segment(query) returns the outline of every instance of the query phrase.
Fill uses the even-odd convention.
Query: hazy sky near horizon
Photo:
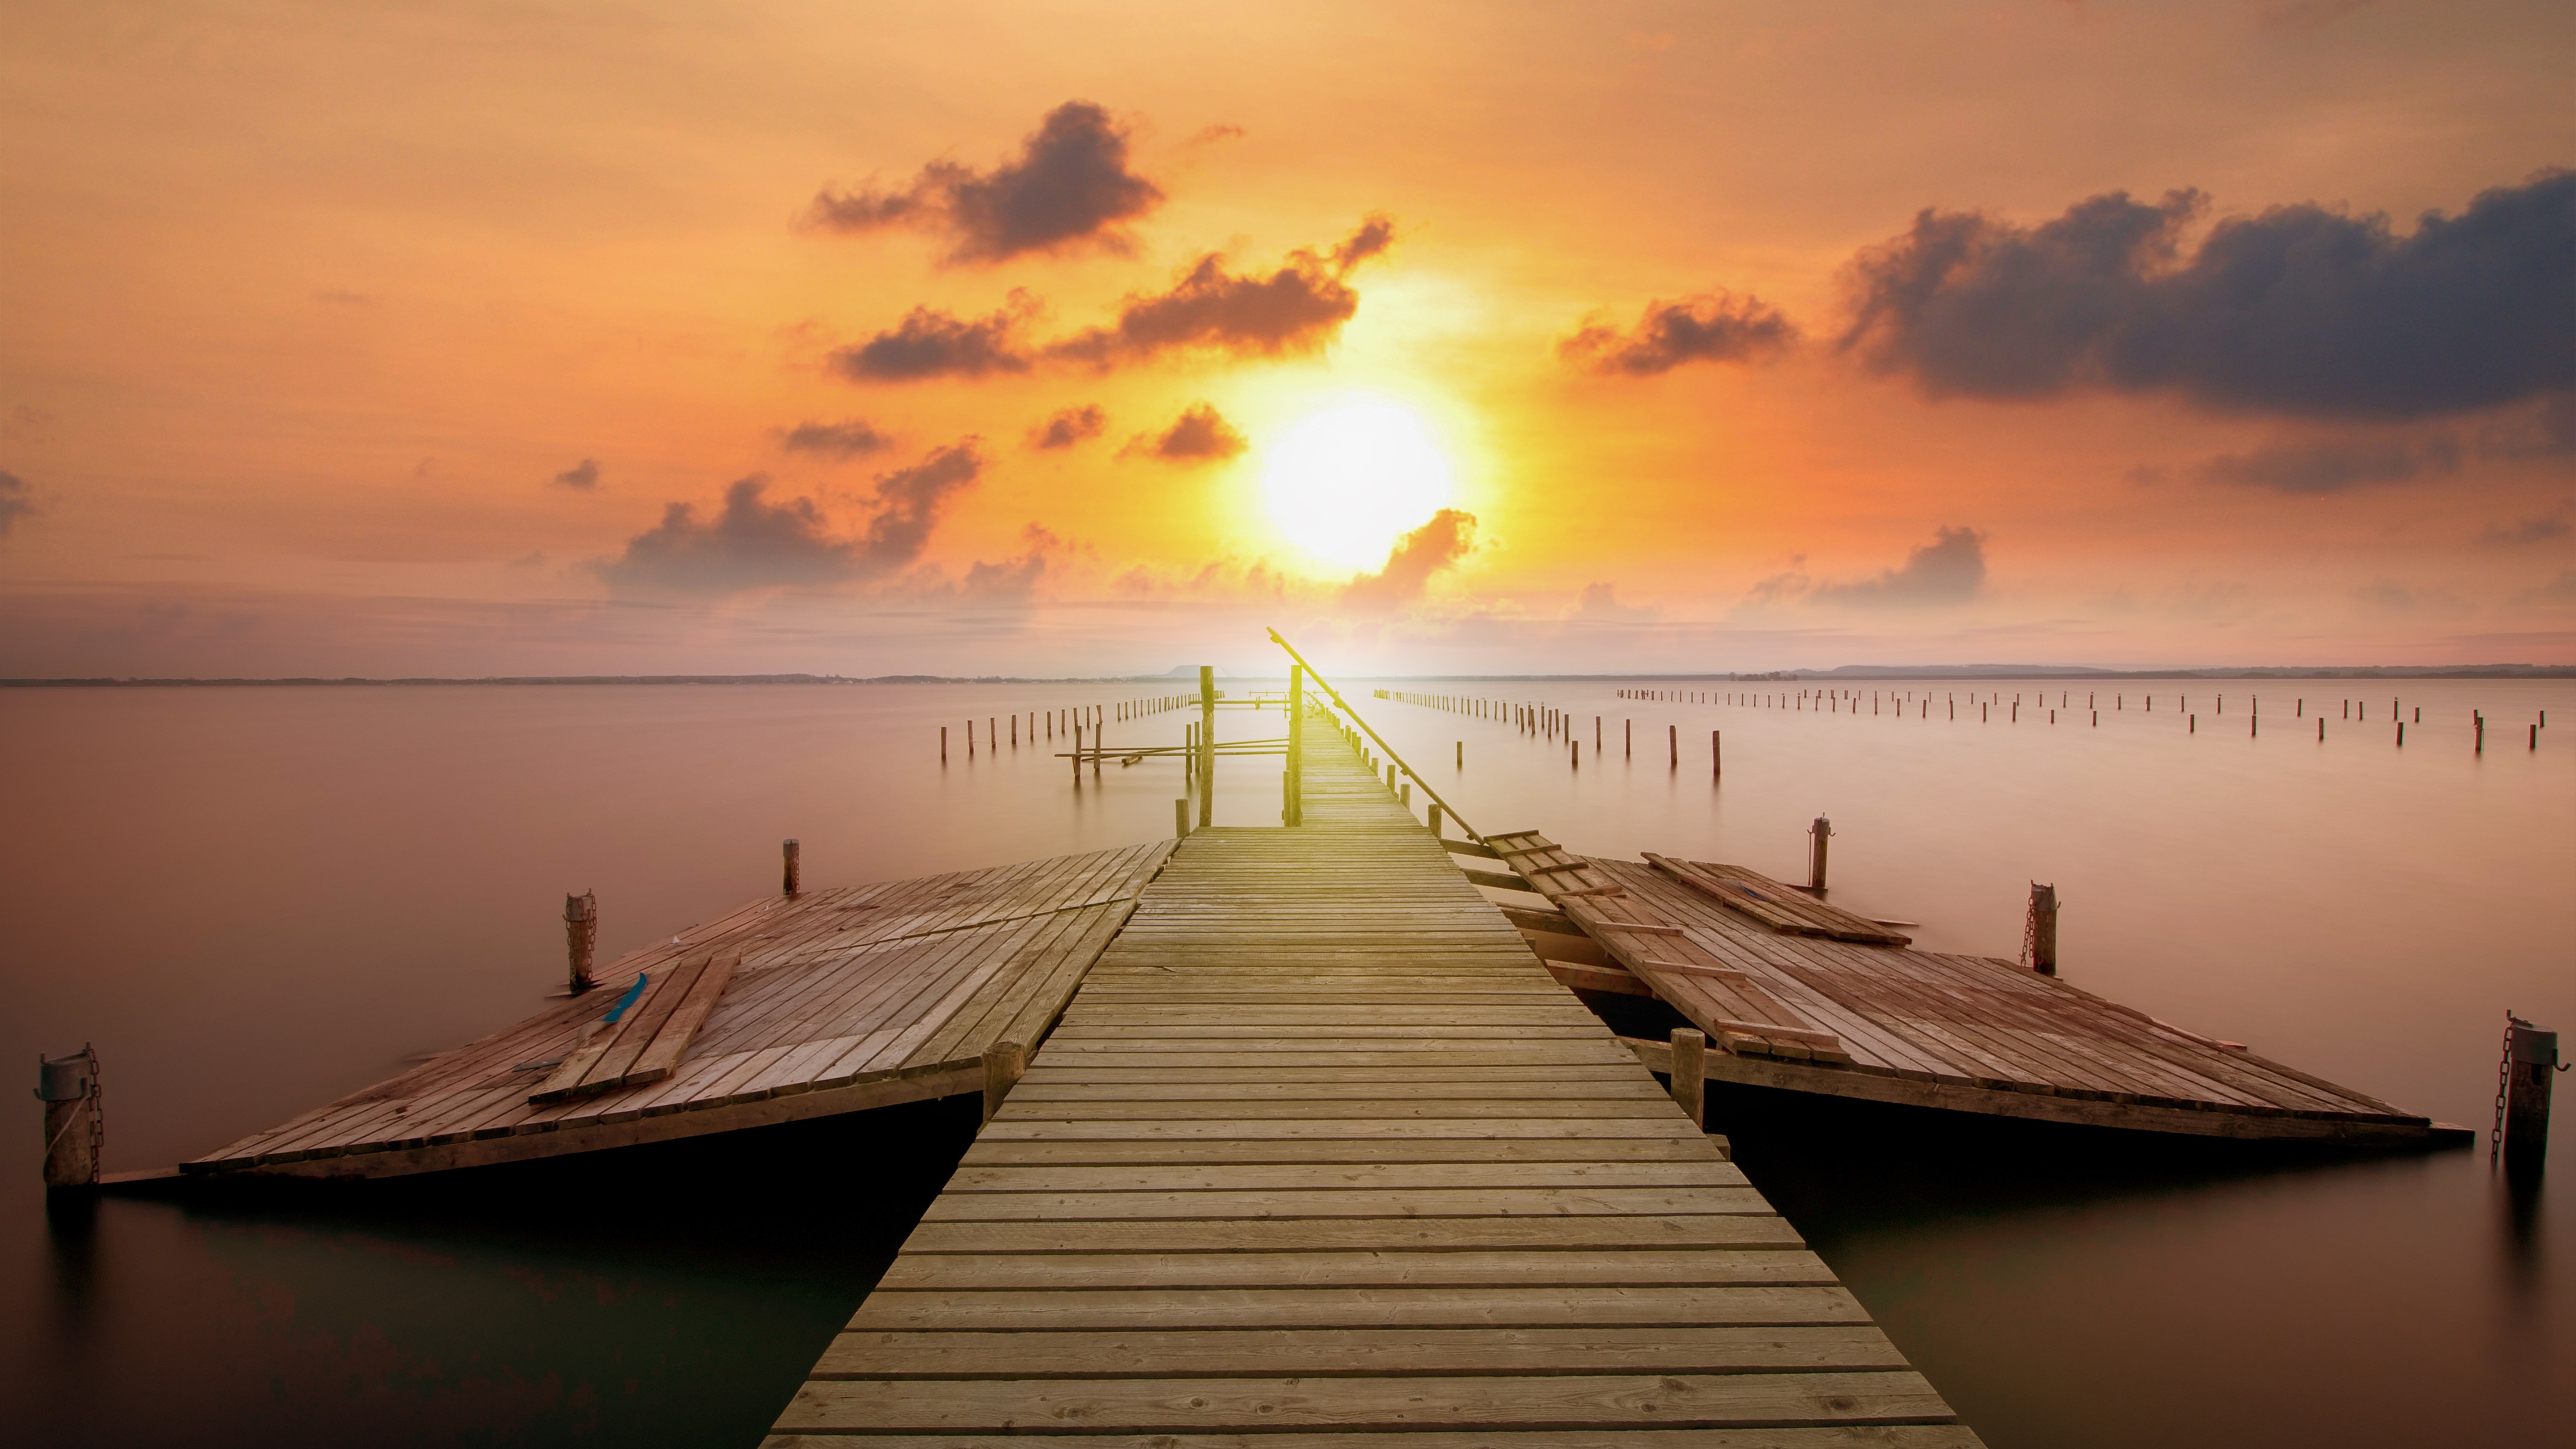
[[[1350,667],[1431,671],[1729,669],[1937,662],[2152,664],[2576,662],[2576,173],[2576,6],[2537,3],[1425,4],[38,4],[11,6],[0,90],[0,675],[768,672],[1078,673],[1262,664],[1265,624]]]

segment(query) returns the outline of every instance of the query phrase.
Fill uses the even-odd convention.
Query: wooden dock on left
[[[181,1165],[189,1176],[387,1177],[605,1149],[799,1120],[984,1090],[986,1051],[1003,1042],[1034,1044],[1045,1034],[1173,849],[1166,841],[989,869],[762,899],[623,958],[599,973],[600,986],[521,1023],[427,1060],[411,1070]]]

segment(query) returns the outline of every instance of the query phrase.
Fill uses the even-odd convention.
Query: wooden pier
[[[762,899],[625,958],[600,973],[601,987],[376,1085],[182,1165],[189,1175],[391,1176],[642,1144],[983,1090],[986,1051],[1000,1041],[1035,1042],[1062,1009],[1172,847],[1162,842],[987,870]],[[703,1020],[683,1033],[693,985]]]
[[[1489,853],[1513,869],[1479,874],[1482,884],[1542,897],[1547,910],[1511,908],[1511,916],[1559,980],[1575,989],[1656,996],[1704,1029],[1716,1046],[1705,1059],[1710,1079],[1870,1100],[2076,1124],[2215,1137],[2390,1143],[2449,1141],[2471,1135],[2258,1055],[2239,1044],[2200,1035],[2004,959],[1912,950],[1907,936],[1744,868],[1649,855],[1640,863],[1573,855],[1533,831],[1488,838]],[[1661,1068],[1666,1045],[1639,1043],[1640,1057]]]
[[[1309,729],[1300,828],[1201,828],[1173,851],[899,1258],[779,1418],[770,1449],[862,1438],[904,1448],[1020,1440],[1193,1449],[1259,1442],[1300,1449],[1406,1442],[1445,1449],[1498,1445],[1970,1446],[1978,1442],[1803,1243],[1620,1042],[1560,986],[1353,748]]]

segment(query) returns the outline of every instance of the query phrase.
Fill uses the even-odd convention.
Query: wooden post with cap
[[[2557,1034],[2509,1015],[2503,1131],[2503,1156],[2508,1176],[2526,1180],[2538,1177],[2545,1165],[2553,1080],[2557,1072],[2567,1069],[2558,1062]]]
[[[595,983],[592,974],[597,927],[597,910],[595,893],[587,891],[579,895],[566,894],[564,914],[568,959],[569,992],[577,995],[591,989]]]
[[[782,843],[783,874],[782,879],[782,895],[791,898],[801,895],[801,845],[797,838],[787,838]]]
[[[44,1104],[43,1128],[46,1138],[42,1183],[50,1191],[95,1187],[99,1180],[104,1128],[99,1110],[98,1063],[94,1047],[86,1043],[80,1052],[51,1060],[40,1055],[40,1080],[35,1094]]]
[[[2032,882],[2029,907],[2030,967],[2039,974],[2054,977],[2058,970],[2058,924],[2059,902],[2053,885]]]
[[[1829,819],[1820,814],[1811,825],[1811,864],[1809,889],[1821,895],[1827,887],[1828,843],[1833,833]]]

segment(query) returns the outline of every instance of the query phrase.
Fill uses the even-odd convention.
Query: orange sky
[[[765,672],[1084,673],[1267,663],[1258,629],[1272,623],[1351,667],[1436,671],[1752,670],[1859,663],[2576,663],[2576,177],[2576,11],[2562,4],[1449,5],[18,5],[0,65],[0,675]],[[1282,473],[1284,439],[1337,408],[1429,439],[1448,484]]]

